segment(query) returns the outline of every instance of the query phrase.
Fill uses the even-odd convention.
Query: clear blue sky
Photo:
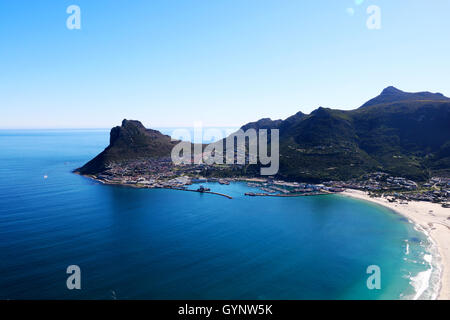
[[[192,126],[195,121],[202,121],[205,126],[236,126],[264,117],[285,118],[299,111],[308,113],[320,106],[345,109],[354,109],[379,93],[386,86],[393,85],[405,91],[432,91],[450,95],[450,18],[450,1],[446,0],[309,0],[154,0],[150,1],[78,0],[65,1],[45,0],[37,1],[11,0],[0,2],[0,128],[108,128],[119,123],[124,118],[141,120],[147,127]],[[81,9],[81,30],[66,29],[66,7],[76,3]],[[373,4],[381,8],[381,30],[370,30],[366,27],[367,7]]]

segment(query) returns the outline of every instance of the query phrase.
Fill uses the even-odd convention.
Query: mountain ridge
[[[405,101],[450,101],[450,98],[447,97],[440,93],[432,93],[427,91],[411,93],[400,90],[393,86],[389,86],[382,91],[380,95],[368,101],[359,108],[363,108],[375,105]]]
[[[273,120],[266,118],[243,125],[240,129],[280,129],[280,169],[278,176],[286,180],[311,181],[346,180],[358,177],[367,173],[381,171],[417,180],[424,180],[433,174],[450,176],[450,99],[442,95],[427,92],[415,93],[408,93],[389,86],[383,90],[381,95],[370,100],[361,107],[353,110],[339,110],[321,107],[308,114],[300,112],[283,120]],[[123,120],[121,127],[116,127],[111,130],[110,144],[102,153],[78,170],[81,173],[97,173],[106,167],[106,163],[131,160],[146,157],[168,157],[172,148],[177,142],[170,141],[170,137],[166,136],[155,130],[147,129],[138,121]],[[248,174],[255,171],[255,165],[249,165],[242,172],[238,171],[231,174]]]

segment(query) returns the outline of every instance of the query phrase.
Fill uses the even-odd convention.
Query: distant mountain
[[[120,162],[130,160],[134,160],[142,158],[148,158],[169,157],[172,149],[178,142],[172,141],[170,136],[164,135],[158,131],[150,129],[146,129],[138,120],[122,120],[122,125],[113,128],[110,133],[110,144],[106,149],[82,167],[75,171],[81,174],[96,174],[105,170],[106,166],[110,163],[115,162]]]
[[[416,93],[412,93],[404,92],[392,86],[390,86],[383,90],[381,94],[365,103],[362,108],[375,105],[391,103],[396,102],[423,101],[450,101],[450,98],[446,97],[440,93],[420,92]]]
[[[300,112],[284,120],[273,120],[266,118],[244,125],[241,129],[280,129],[280,170],[278,176],[283,179],[314,182],[330,180],[346,180],[359,177],[363,174],[378,171],[383,171],[396,176],[402,176],[416,180],[425,180],[431,175],[450,176],[450,99],[442,95],[425,92],[417,93],[407,93],[389,86],[378,96],[357,109],[348,111],[337,110],[321,107],[307,115]],[[116,127],[111,130],[110,144],[102,153],[78,170],[81,174],[94,174],[103,171],[108,163],[137,159],[147,157],[164,157],[169,156],[173,147],[177,142],[172,142],[170,138],[155,130],[145,129],[140,122],[124,120],[121,127]],[[230,169],[229,174],[236,175],[242,174],[253,175],[259,171],[256,165],[248,165],[242,171]]]

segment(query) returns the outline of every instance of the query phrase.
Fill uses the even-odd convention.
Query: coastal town
[[[420,183],[401,177],[394,177],[382,172],[364,175],[362,179],[345,182],[330,182],[326,185],[332,185],[339,188],[359,190],[368,192],[371,197],[379,197],[384,196],[389,197],[390,202],[423,201],[437,203],[441,203],[443,207],[450,208],[449,199],[450,201],[450,178],[442,177],[434,177],[424,183]]]
[[[321,195],[343,192],[347,189],[366,191],[372,197],[388,197],[391,202],[423,201],[441,204],[445,208],[450,208],[450,178],[440,177],[434,177],[424,183],[416,182],[403,177],[395,177],[383,172],[377,172],[365,175],[360,178],[347,181],[329,181],[318,184],[284,181],[275,177],[256,177],[238,176],[221,178],[212,176],[206,172],[222,170],[220,166],[209,166],[204,164],[174,165],[170,158],[160,158],[142,160],[128,161],[124,163],[114,163],[110,165],[99,175],[91,175],[90,177],[105,184],[111,184],[131,186],[137,188],[161,188],[213,193],[208,189],[202,186],[194,190],[188,187],[193,184],[209,183],[216,183],[227,185],[233,182],[245,182],[250,187],[258,189],[258,192],[249,192],[244,195],[253,197],[262,196],[291,197],[296,196]]]

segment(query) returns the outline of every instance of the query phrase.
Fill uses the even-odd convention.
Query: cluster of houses
[[[394,197],[399,199],[406,200],[413,200],[434,202],[438,203],[442,203],[444,207],[449,208],[450,206],[450,178],[440,177],[432,177],[428,182],[423,184],[421,192],[406,193],[400,194],[394,194]]]
[[[359,179],[355,179],[348,181],[329,181],[322,184],[312,184],[277,180],[273,177],[263,178],[205,178],[201,176],[205,169],[205,164],[180,166],[174,166],[170,158],[129,161],[124,163],[114,163],[107,167],[105,171],[93,178],[107,184],[117,184],[148,188],[170,188],[185,189],[189,185],[194,183],[217,182],[221,184],[228,184],[233,181],[246,181],[250,187],[260,188],[265,193],[260,195],[280,195],[330,193],[342,192],[346,189],[353,189],[367,191],[375,196],[390,195],[399,200],[416,200],[442,203],[448,207],[450,196],[450,178],[440,177],[434,177],[425,183],[420,184],[403,177],[395,177],[383,172],[377,172],[365,175]]]
[[[274,180],[271,178],[267,179],[262,179],[262,181],[255,182],[253,181],[246,184],[250,187],[258,188],[270,195],[276,194],[285,195],[303,195],[323,193],[330,193],[341,192],[345,190],[341,188],[337,188],[333,186],[327,186],[324,184],[313,184],[294,182],[288,182],[280,180]],[[260,195],[266,195],[264,194],[257,194]]]
[[[450,178],[440,177],[433,177],[428,182],[420,184],[402,177],[394,177],[382,172],[375,172],[377,173],[368,174],[357,180],[353,180],[345,182],[328,182],[324,185],[331,185],[336,187],[361,190],[370,192],[374,196],[387,195],[391,195],[393,200],[402,200],[406,201],[410,200],[421,201],[426,201],[440,203],[447,207],[450,199]]]
[[[343,182],[339,182],[331,181],[324,184],[328,185],[332,185],[336,187],[343,188],[353,189],[376,192],[399,190],[412,191],[418,189],[419,185],[415,182],[402,177],[393,177],[385,173],[379,172],[374,173],[365,175],[360,179],[354,179],[349,181]]]
[[[170,158],[160,158],[156,159],[150,159],[111,163],[101,174],[92,177],[106,184],[132,185],[137,187],[154,188],[180,188],[194,183],[188,175],[195,175],[203,171],[202,165],[179,166],[175,166]]]

